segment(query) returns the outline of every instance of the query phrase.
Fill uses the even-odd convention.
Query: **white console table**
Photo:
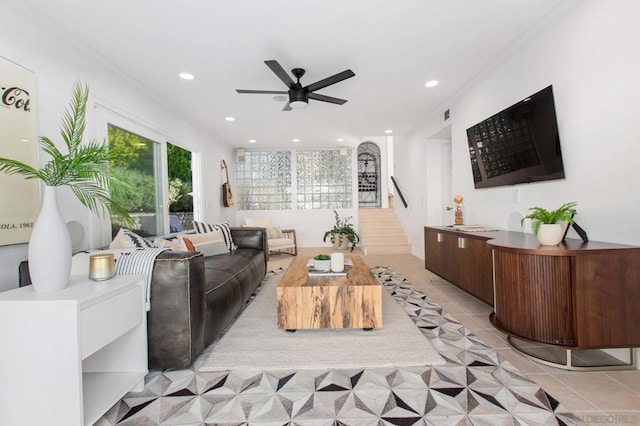
[[[146,311],[144,307],[145,276],[117,276],[112,279],[97,283],[83,277],[73,277],[65,290],[47,293],[35,293],[30,285],[0,294],[0,338],[2,345],[0,353],[0,425],[92,425],[125,394],[132,389],[142,390],[147,369]]]

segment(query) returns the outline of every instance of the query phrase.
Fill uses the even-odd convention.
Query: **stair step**
[[[371,235],[369,236],[384,235],[405,235],[404,231],[401,227],[396,225],[392,227],[361,227],[359,231],[359,235],[364,236]]]
[[[362,220],[357,224],[362,228],[380,228],[382,227],[389,228],[393,226],[396,227],[401,228],[400,224],[399,224],[397,219],[395,220],[372,220],[370,221]]]
[[[411,248],[401,223],[394,209],[377,209],[359,209],[358,214],[359,234],[361,238],[361,248],[365,254],[374,254],[378,255],[411,254]]]
[[[396,246],[365,246],[363,250],[366,255],[390,255],[411,254],[411,249],[409,245],[400,245]]]
[[[402,235],[393,235],[389,236],[381,235],[376,236],[364,237],[363,236],[362,241],[364,245],[395,245],[408,244],[408,240],[406,236]]]

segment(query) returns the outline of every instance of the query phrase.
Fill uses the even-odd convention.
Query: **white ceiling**
[[[231,146],[250,148],[325,147],[354,146],[366,136],[381,136],[389,128],[397,135],[408,134],[436,109],[441,107],[516,41],[542,21],[564,0],[154,0],[21,0],[23,7],[32,7],[35,14],[65,32],[85,49],[100,57],[146,90]],[[346,99],[347,103],[341,106],[311,100],[308,109],[283,112],[284,103],[275,101],[272,95],[237,94],[235,89],[286,90],[285,86],[263,62],[276,59],[288,71],[296,66],[308,70],[302,81],[304,86],[347,69],[353,70],[356,76],[317,92]],[[177,77],[183,70],[195,74],[195,81],[185,81]],[[423,85],[432,78],[440,81],[437,87],[429,89]],[[235,117],[235,122],[225,122],[226,115]],[[292,142],[293,137],[302,140],[297,145]],[[257,139],[257,144],[249,144],[248,139]]]

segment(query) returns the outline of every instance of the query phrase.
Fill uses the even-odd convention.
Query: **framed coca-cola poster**
[[[39,146],[35,100],[36,84],[35,73],[7,59],[0,57],[0,157],[21,161],[37,168],[39,167]],[[0,245],[18,244],[28,242],[32,229],[40,208],[39,180],[27,180],[21,175],[10,175],[0,172]]]

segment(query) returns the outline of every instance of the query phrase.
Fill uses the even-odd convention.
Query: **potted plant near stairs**
[[[352,217],[351,216],[341,219],[336,210],[334,210],[335,219],[335,223],[333,228],[325,233],[323,239],[325,243],[329,237],[334,248],[343,250],[348,248],[352,251],[354,250],[360,240],[359,235],[355,232],[354,225],[350,221]]]
[[[564,228],[560,222],[566,222],[569,224],[573,223],[573,217],[576,213],[576,202],[569,202],[560,206],[558,209],[550,211],[540,207],[533,207],[529,209],[530,213],[521,220],[522,225],[527,218],[532,221],[531,227],[534,234],[542,245],[557,245],[562,241],[564,234]]]
[[[40,179],[45,185],[41,210],[31,233],[28,251],[29,269],[34,290],[42,292],[59,290],[67,287],[70,274],[72,249],[70,237],[64,220],[59,209],[57,199],[57,186],[68,186],[84,206],[101,215],[105,210],[112,215],[121,218],[125,224],[132,224],[133,220],[125,209],[110,197],[111,184],[116,183],[128,187],[112,174],[109,167],[110,162],[118,158],[116,153],[110,151],[107,144],[95,141],[82,143],[85,126],[85,116],[89,92],[88,87],[76,82],[73,91],[73,98],[63,116],[60,131],[67,153],[60,151],[54,142],[47,137],[40,137],[41,148],[51,159],[40,169],[19,161],[0,157],[0,171],[12,175],[22,175],[27,179]]]

